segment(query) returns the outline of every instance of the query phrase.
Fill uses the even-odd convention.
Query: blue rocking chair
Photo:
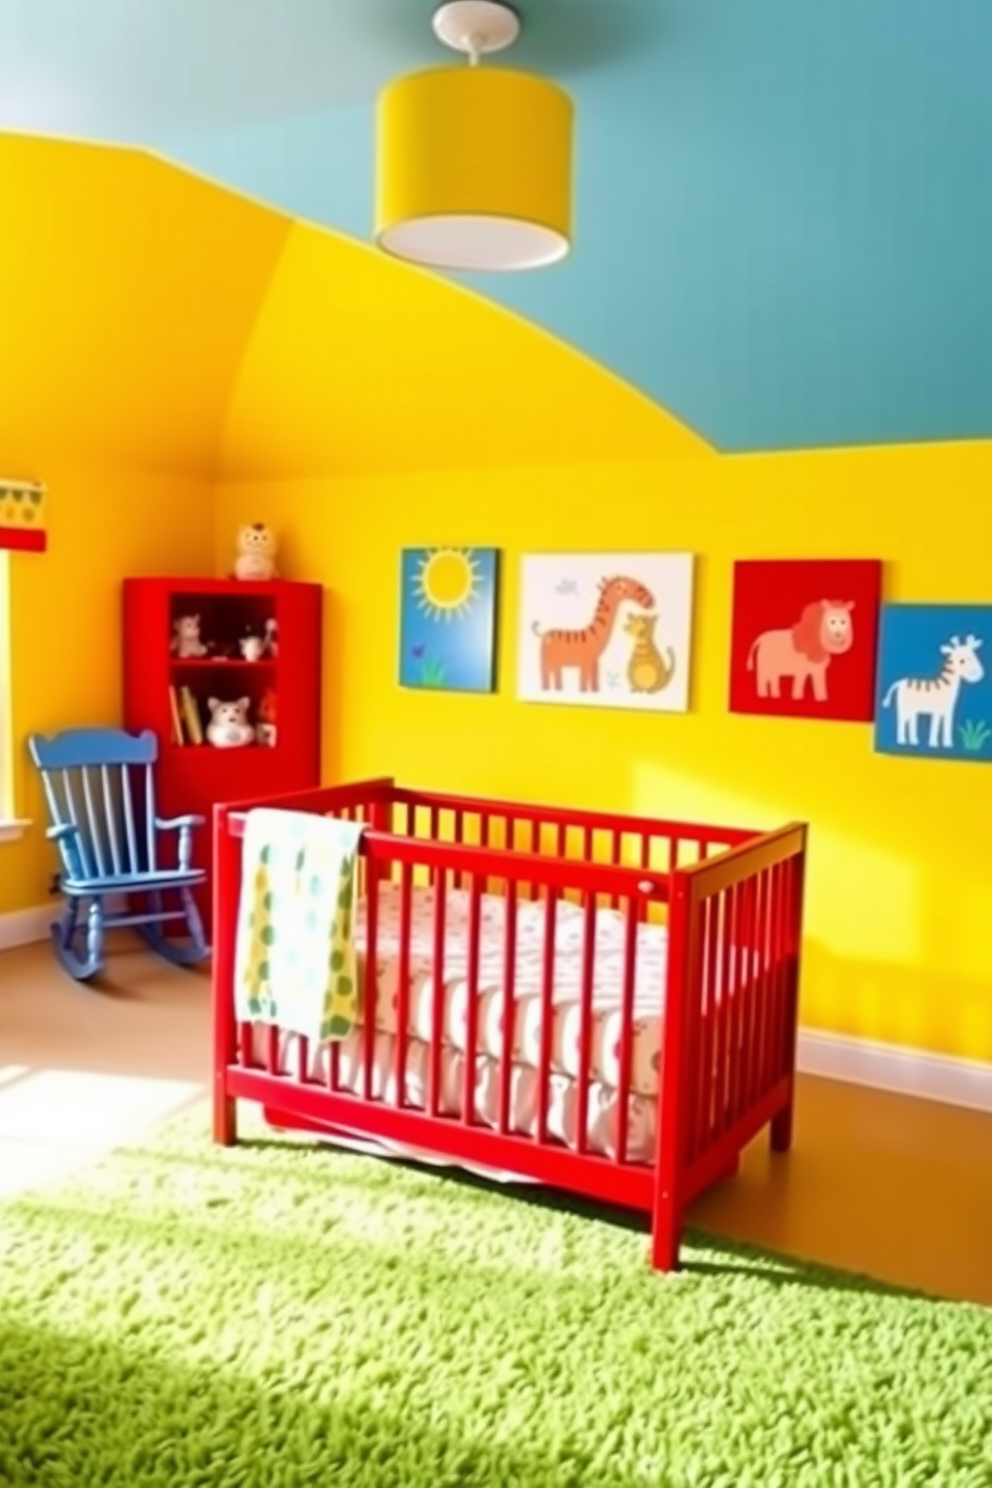
[[[57,844],[61,862],[60,886],[66,899],[62,917],[51,926],[54,945],[60,963],[77,980],[86,981],[102,970],[105,931],[122,926],[133,926],[153,951],[177,966],[189,966],[210,955],[192,889],[206,881],[206,870],[191,866],[193,829],[205,820],[197,815],[162,821],[155,812],[154,769],[158,753],[157,737],[149,730],[137,736],[115,729],[83,728],[64,732],[50,739],[35,735],[28,739],[29,752],[40,773],[52,823],[46,835]],[[157,849],[159,834],[177,832],[174,867],[159,867]],[[174,940],[163,933],[164,922],[183,920],[187,938]],[[180,907],[168,910],[163,907],[165,893],[175,893]],[[126,910],[110,910],[107,901],[124,897]]]

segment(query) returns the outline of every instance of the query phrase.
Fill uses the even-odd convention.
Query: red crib
[[[652,1215],[652,1264],[663,1271],[676,1268],[685,1208],[708,1187],[736,1172],[742,1148],[769,1122],[772,1150],[783,1153],[791,1145],[806,827],[798,823],[767,833],[415,791],[379,779],[215,809],[214,906],[214,1138],[224,1145],[236,1141],[236,1100],[256,1100],[276,1125],[408,1146],[466,1164],[501,1171]],[[380,968],[384,939],[382,907],[390,895],[398,934],[388,948],[397,961],[392,1093],[376,1086],[379,990],[373,1015],[365,975],[358,1078],[343,1079],[336,1044],[320,1068],[302,1039],[288,1063],[280,1030],[236,1023],[233,983],[245,813],[259,805],[363,821],[360,880],[364,919],[364,966]],[[610,1150],[595,1150],[590,1126],[594,1025],[603,1015],[594,995],[602,918],[608,912],[607,932],[617,935],[616,1058],[612,1089],[615,1139]],[[659,977],[654,1103],[656,1136],[648,1159],[629,1156],[635,1038],[648,1026],[638,1015],[648,940],[664,936],[665,966]],[[519,928],[538,916],[539,973],[529,1003],[538,1035],[528,1076],[536,1083],[534,1118],[526,1129],[515,1123],[510,1096],[514,1069]],[[422,1050],[426,1074],[418,1095],[410,1092],[412,926],[424,885],[430,887],[430,1032]],[[572,919],[576,957],[572,1011],[578,1024],[577,1068],[567,1082],[552,1059],[563,905]],[[480,1053],[480,960],[484,947],[483,906],[497,903],[501,941],[500,1047]],[[447,963],[455,956],[465,994],[463,1049],[455,1101],[442,1095]],[[568,1142],[551,1126],[551,1091],[567,1084],[574,1093],[575,1124]],[[498,1110],[480,1117],[477,1072],[484,1062],[493,1075]],[[462,907],[465,945],[453,949],[446,917],[455,898]]]

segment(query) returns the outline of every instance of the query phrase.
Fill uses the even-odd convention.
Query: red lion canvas
[[[794,561],[742,561],[735,564],[730,696],[730,711],[869,722],[873,719],[879,607],[881,595],[881,562],[877,560],[798,560]]]

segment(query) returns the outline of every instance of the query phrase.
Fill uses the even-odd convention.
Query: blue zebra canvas
[[[992,606],[920,604],[890,604],[882,607],[874,747],[880,752],[930,758],[992,762]]]

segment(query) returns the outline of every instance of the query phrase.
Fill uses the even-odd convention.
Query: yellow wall
[[[803,1016],[806,1025],[992,1061],[992,769],[969,763],[933,763],[875,755],[870,726],[731,716],[726,707],[732,562],[743,556],[881,556],[889,599],[992,601],[992,445],[767,456],[222,486],[217,499],[218,553],[223,565],[238,521],[268,519],[281,533],[287,573],[327,584],[325,762],[327,778],[387,772],[411,783],[766,827],[799,817],[812,825]],[[610,548],[686,548],[699,554],[693,709],[687,717],[590,712],[515,702],[516,571],[522,551]],[[434,543],[496,545],[505,552],[499,694],[479,697],[402,691],[397,687],[398,547]]]
[[[211,573],[210,486],[189,478],[77,465],[46,457],[43,468],[58,499],[51,502],[48,551],[44,554],[10,554],[11,666],[14,802],[17,814],[31,818],[35,824],[22,841],[0,845],[0,913],[44,904],[55,859],[43,836],[46,812],[23,743],[28,734],[82,724],[119,724],[121,705],[121,578],[129,574]]]
[[[121,687],[120,584],[124,575],[212,571],[211,474],[230,391],[261,300],[283,247],[288,220],[137,151],[0,133],[0,221],[13,226],[0,233],[0,478],[43,479],[49,487],[49,551],[10,555],[11,668],[14,809],[36,823],[22,842],[0,844],[0,912],[43,904],[54,859],[42,836],[43,812],[23,740],[31,731],[119,720]]]

